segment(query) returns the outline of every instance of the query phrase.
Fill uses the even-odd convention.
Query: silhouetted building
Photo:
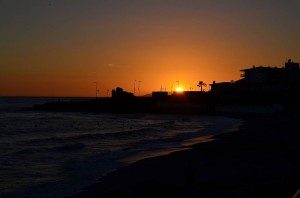
[[[168,97],[168,92],[162,91],[156,91],[152,92],[152,97],[155,98],[164,98]]]
[[[128,92],[124,91],[123,90],[122,88],[118,87],[114,90],[112,90],[112,97],[115,98],[125,98],[134,97],[133,93]]]
[[[235,87],[233,83],[235,82],[231,81],[233,82],[224,82],[216,83],[214,80],[213,83],[214,84],[210,84],[211,88],[211,90],[212,92],[223,93],[233,92],[235,89]]]
[[[276,67],[264,66],[257,66],[259,67],[254,66],[251,68],[241,70],[242,74],[241,75],[242,79],[236,81],[216,83],[210,84],[211,88],[211,92],[218,93],[275,93],[279,93],[288,91],[292,87],[300,87],[300,72],[299,63],[292,62],[290,59],[285,63],[285,67],[280,68]]]
[[[277,83],[281,82],[282,83],[286,81],[287,77],[286,73],[284,68],[270,67],[265,67],[261,66],[257,67],[253,66],[253,68],[246,69],[240,70],[245,73],[240,76],[245,78],[242,80],[246,83]]]
[[[289,84],[290,83],[294,83],[299,84],[300,82],[300,74],[299,63],[292,62],[290,58],[285,64],[285,68],[287,75]]]

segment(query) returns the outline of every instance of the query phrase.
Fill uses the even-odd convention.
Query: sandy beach
[[[300,135],[300,119],[299,115],[256,115],[241,117],[246,123],[236,131],[215,136],[213,141],[204,142],[199,144],[193,145],[191,149],[180,151],[167,155],[145,159],[119,169],[107,175],[94,185],[82,190],[83,191],[72,198],[89,197],[206,197],[292,197],[300,187],[300,166],[299,157],[300,149],[299,145]]]

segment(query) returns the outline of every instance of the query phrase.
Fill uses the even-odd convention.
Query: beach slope
[[[216,136],[214,141],[194,145],[192,149],[178,152],[163,156],[141,160],[126,167],[121,168],[103,178],[96,184],[85,189],[80,193],[73,196],[73,198],[90,197],[201,197],[292,197],[300,187],[300,164],[299,160],[300,148],[299,144],[300,136],[300,117],[297,115],[261,116],[250,116],[244,117],[245,123],[238,131],[223,134]]]

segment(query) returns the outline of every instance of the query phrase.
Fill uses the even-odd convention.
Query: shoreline
[[[71,196],[72,198],[87,197],[151,197],[156,196],[189,197],[292,197],[300,187],[300,164],[297,159],[300,149],[297,145],[300,135],[298,132],[300,127],[300,117],[297,115],[286,116],[249,116],[242,118],[246,121],[239,131],[221,134],[214,137],[215,140],[194,145],[191,149],[172,153],[168,155],[145,159],[119,169],[107,175],[97,183],[83,190],[81,193]]]

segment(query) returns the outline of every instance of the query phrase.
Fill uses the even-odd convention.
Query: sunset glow
[[[177,87],[176,90],[176,92],[183,92],[183,88],[181,87]]]
[[[99,82],[99,96],[105,96],[118,86],[129,92],[139,92],[141,96],[148,94],[162,86],[168,91],[174,90],[177,85],[176,81],[180,80],[180,85],[187,87],[196,87],[197,83],[201,80],[207,83],[236,80],[240,79],[240,70],[255,65],[282,66],[285,59],[290,58],[298,62],[300,47],[299,43],[300,25],[297,20],[300,16],[300,1],[290,0],[270,4],[269,1],[237,1],[225,2],[213,1],[179,0],[174,3],[170,1],[142,0],[138,1],[119,0],[113,1],[64,1],[52,0],[50,4],[45,1],[1,1],[0,6],[1,38],[2,42],[0,46],[0,96],[10,95],[21,96],[95,96],[95,90],[93,82]]]

